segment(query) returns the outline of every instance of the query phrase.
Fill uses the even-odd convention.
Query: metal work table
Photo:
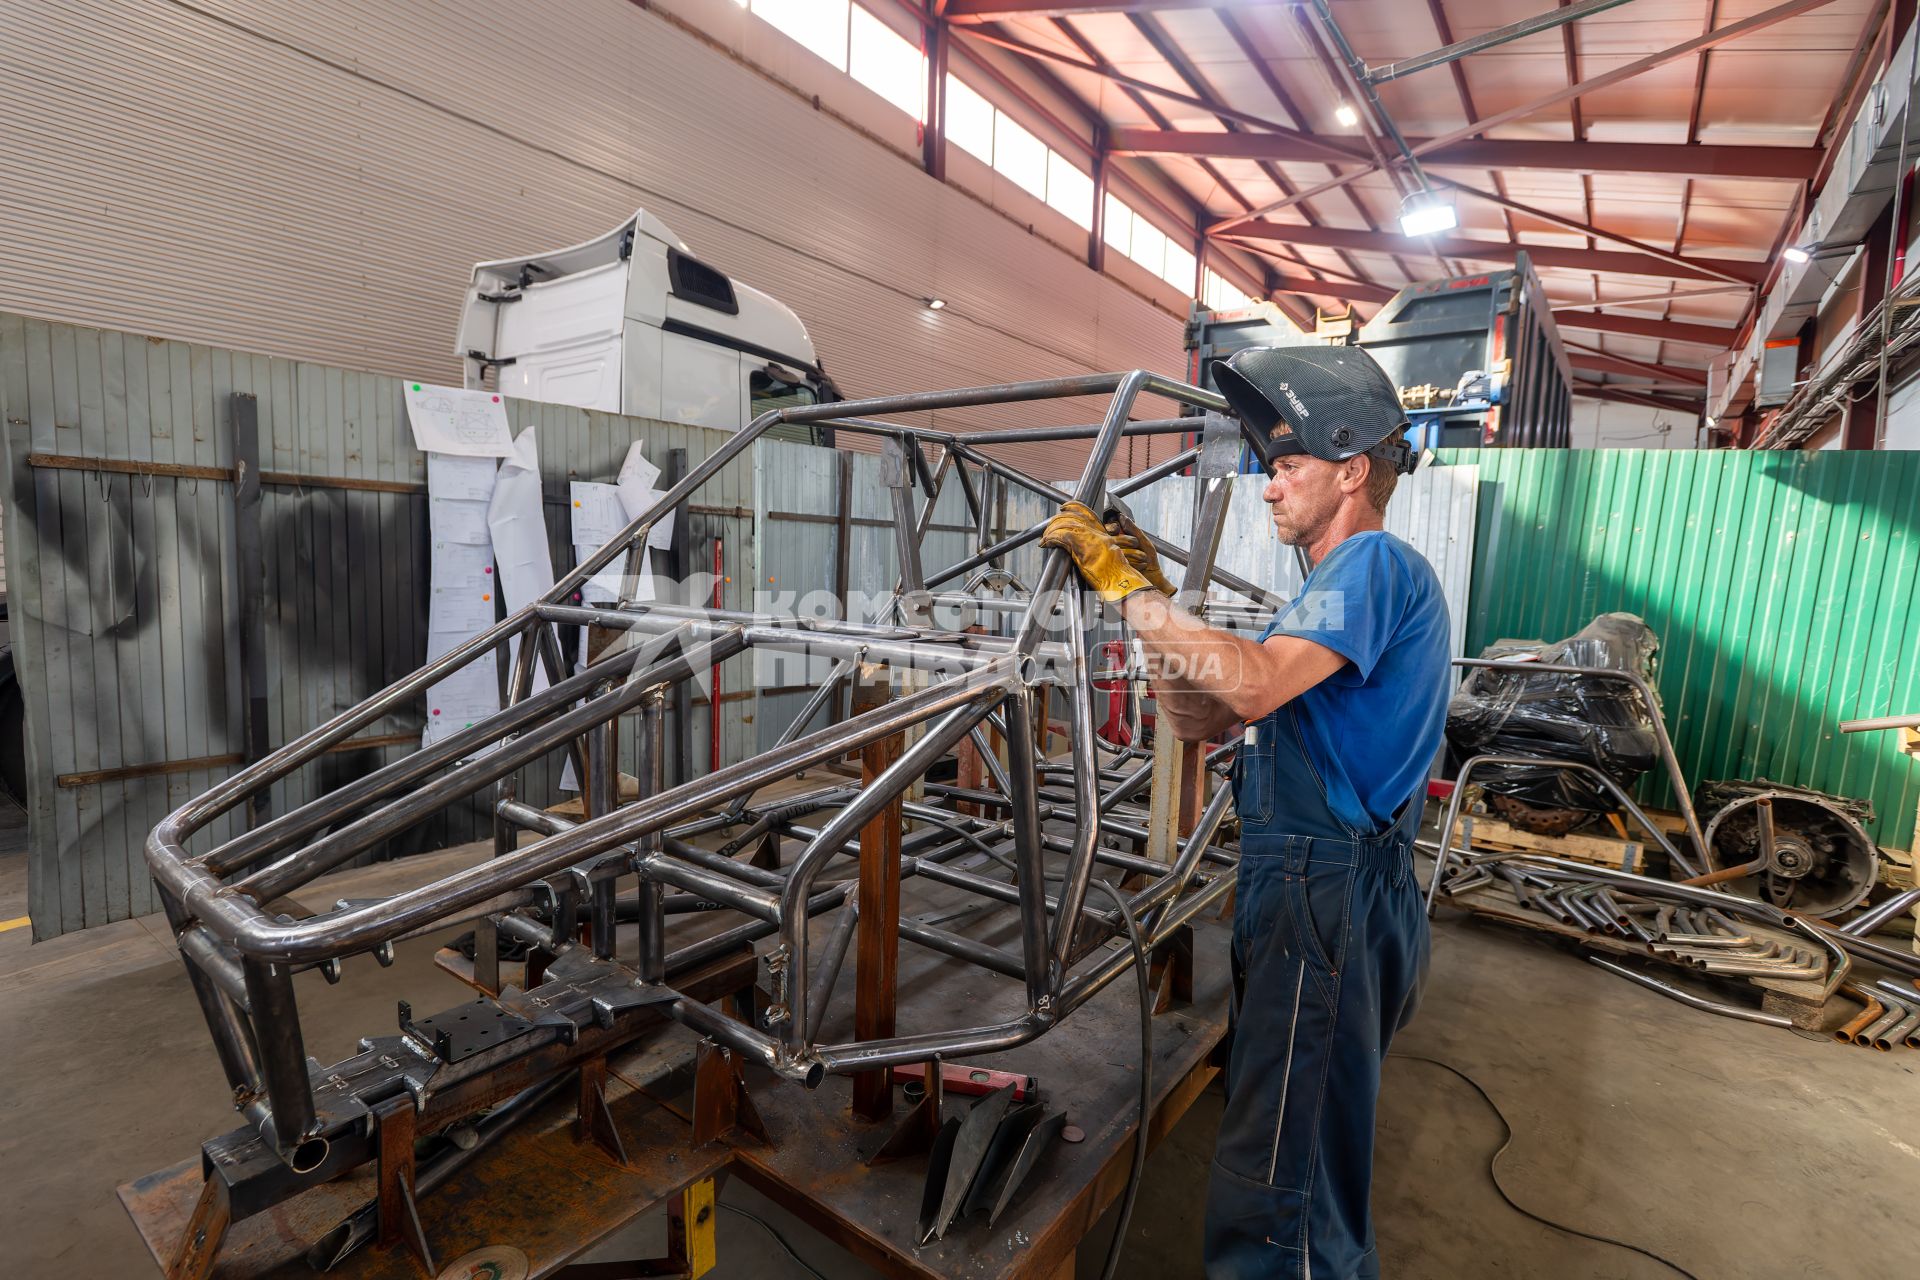
[[[565,1089],[442,1188],[419,1200],[420,1219],[442,1268],[483,1244],[510,1245],[528,1255],[532,1276],[552,1276],[592,1246],[706,1178],[736,1174],[866,1262],[891,1276],[976,1278],[1071,1276],[1075,1246],[1126,1186],[1137,1105],[1138,1003],[1129,979],[1109,986],[1059,1028],[1020,1048],[966,1063],[1034,1076],[1042,1097],[1086,1132],[1081,1144],[1058,1143],[1042,1157],[1008,1212],[989,1230],[984,1214],[957,1222],[944,1239],[917,1250],[913,1242],[927,1162],[924,1155],[870,1167],[864,1162],[892,1129],[852,1115],[849,1079],[833,1076],[814,1091],[755,1067],[747,1070],[748,1093],[776,1143],[768,1148],[739,1133],[698,1147],[692,1137],[694,1034],[669,1022],[609,1061],[608,1101],[630,1159],[626,1169],[573,1134],[574,1106]],[[1156,1103],[1148,1138],[1157,1144],[1216,1073],[1207,1059],[1226,1031],[1228,926],[1208,915],[1195,923],[1191,1003],[1175,1002],[1154,1017]],[[301,1257],[307,1246],[373,1195],[373,1178],[364,1170],[234,1226],[212,1274],[222,1280],[315,1276]],[[1019,1000],[1016,983],[914,949],[902,954],[898,1008],[903,1029],[953,1016],[955,1008],[992,1007]],[[202,1183],[198,1158],[140,1177],[118,1193],[156,1260],[164,1260],[186,1228]],[[425,1273],[407,1250],[367,1247],[329,1274],[352,1280],[419,1280]],[[948,1093],[944,1114],[958,1116],[975,1100]],[[719,1243],[720,1257],[741,1246],[752,1237],[731,1232]],[[896,1088],[896,1121],[908,1111]],[[835,1017],[851,1019],[851,1001]]]

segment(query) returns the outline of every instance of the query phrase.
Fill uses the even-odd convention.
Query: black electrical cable
[[[1498,1162],[1512,1144],[1515,1134],[1512,1123],[1484,1087],[1468,1073],[1444,1061],[1415,1054],[1392,1052],[1387,1057],[1430,1064],[1449,1072],[1470,1086],[1490,1108],[1503,1126],[1506,1136],[1488,1161],[1489,1176],[1498,1194],[1509,1207],[1531,1220],[1563,1233],[1634,1252],[1655,1261],[1689,1280],[1698,1280],[1697,1276],[1664,1256],[1648,1248],[1612,1237],[1588,1231],[1553,1220],[1520,1205],[1501,1184],[1497,1171]]]
[[[1120,917],[1125,923],[1134,954],[1140,1009],[1141,1047],[1139,1113],[1133,1161],[1119,1216],[1100,1280],[1111,1280],[1116,1271],[1140,1184],[1147,1150],[1147,1129],[1152,1107],[1152,1079],[1153,1047],[1152,1028],[1153,1002],[1148,973],[1149,956],[1138,923],[1128,910],[1124,898],[1110,882],[1096,878],[1089,883],[1100,888],[1111,898]]]
[[[730,1203],[719,1202],[721,1208],[745,1218],[757,1224],[773,1238],[796,1264],[817,1280],[827,1280],[824,1275],[800,1256],[787,1239],[780,1231],[758,1215]]]

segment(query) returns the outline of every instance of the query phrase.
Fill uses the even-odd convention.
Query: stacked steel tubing
[[[1088,910],[1084,895],[1100,862],[1157,876],[1126,905],[1160,942],[1220,897],[1233,881],[1197,874],[1201,861],[1232,865],[1231,853],[1213,844],[1229,793],[1218,794],[1170,866],[1105,847],[1104,839],[1144,839],[1119,808],[1149,777],[1148,762],[1129,772],[1103,769],[1095,751],[1086,636],[1067,556],[1050,551],[1012,635],[990,638],[844,623],[797,625],[787,618],[662,607],[577,610],[567,597],[621,555],[637,570],[650,530],[774,425],[1089,394],[1111,394],[1102,423],[1034,438],[1091,438],[1089,461],[1070,495],[984,457],[977,450],[1021,437],[895,428],[895,439],[945,447],[938,473],[908,450],[929,499],[917,519],[896,495],[898,535],[918,539],[930,518],[935,490],[958,458],[986,463],[995,475],[1054,499],[1102,505],[1106,472],[1123,435],[1190,430],[1201,418],[1131,425],[1126,416],[1140,393],[1160,393],[1219,412],[1220,398],[1145,371],[790,408],[764,415],[706,459],[538,600],[367,700],[311,730],[168,815],[150,835],[145,850],[226,1072],[262,1132],[296,1168],[319,1137],[291,974],[459,920],[484,917],[504,932],[573,955],[578,945],[561,938],[572,891],[535,884],[577,885],[594,917],[595,961],[611,965],[616,876],[636,873],[642,943],[639,982],[660,985],[668,1016],[788,1075],[816,1084],[824,1072],[1011,1046],[1036,1036],[1126,971],[1132,952],[1093,952],[1091,944],[1123,923],[1115,913]],[[823,1048],[811,1044],[807,919],[850,902],[854,883],[816,884],[870,818],[992,715],[1001,729],[1028,723],[1038,688],[1069,685],[1070,804],[1040,804],[1041,763],[1030,734],[1008,733],[1009,766],[992,765],[1010,817],[996,826],[1017,874],[1009,884],[942,865],[984,842],[967,816],[923,808],[903,868],[1020,908],[1021,945],[1017,956],[939,929],[901,921],[901,936],[1025,982],[1027,1011],[1007,1023]],[[612,727],[627,712],[641,715],[643,761],[660,757],[661,689],[757,645],[833,656],[842,678],[857,660],[938,672],[948,677],[812,734],[799,734],[826,701],[824,690],[774,749],[667,790],[644,779],[639,799],[618,805]],[[490,718],[195,857],[185,844],[215,818],[469,663],[494,658],[503,644],[515,647],[506,706]],[[299,921],[267,916],[263,904],[352,859],[452,801],[494,785],[495,858],[386,899]],[[729,1019],[665,986],[666,975],[777,933],[770,961],[782,999],[766,1031]],[[761,787],[921,725],[926,731],[868,787],[750,811],[743,807]],[[734,827],[745,814],[797,833],[793,818],[825,807],[837,810],[791,866],[771,875],[698,850],[685,837]],[[593,783],[588,816],[567,825],[513,799],[513,773],[557,748],[569,751]],[[710,904],[746,914],[746,923],[665,954],[666,886],[679,906]],[[559,625],[624,628],[649,638],[603,656],[578,676],[561,672]],[[1194,463],[1198,449],[1112,488],[1127,491]],[[1042,625],[1065,613],[1068,643],[1042,643]],[[1217,571],[1210,579],[1271,604],[1274,597]],[[1042,820],[1071,823],[1071,839],[1042,832]],[[549,687],[533,690],[535,661],[545,666]],[[1064,845],[1065,860],[1050,873],[1045,854]],[[1040,659],[1068,672],[1041,681]],[[843,956],[850,905],[835,932]],[[552,923],[527,914],[554,903]],[[516,826],[541,835],[519,846]],[[980,504],[963,466],[961,485]]]
[[[1906,1010],[1907,1015],[1884,1032],[1888,1048],[1902,1045],[1920,1050],[1920,993],[1909,987],[1887,979],[1879,979],[1874,983],[1882,1001],[1891,1000]]]
[[[1594,911],[1591,901],[1613,885],[1633,897],[1617,906],[1619,919],[1649,954],[1708,974],[1823,981],[1823,999],[1839,988],[1864,1003],[1863,1013],[1835,1031],[1835,1039],[1885,1051],[1903,1045],[1920,1048],[1920,992],[1883,978],[1871,990],[1846,982],[1856,957],[1911,975],[1920,975],[1920,957],[1910,956],[1827,923],[1793,915],[1765,903],[1720,892],[1524,851],[1452,851],[1470,870],[1448,878],[1447,893],[1464,893],[1488,883],[1482,873],[1498,874],[1512,890],[1517,901],[1592,932],[1603,932],[1605,913]],[[1696,1008],[1771,1025],[1791,1026],[1791,1019],[1708,1000],[1590,955],[1596,964]],[[1742,933],[1734,917],[1802,935],[1811,947],[1784,946]],[[1651,925],[1640,919],[1652,911]]]
[[[1512,863],[1564,871],[1626,887],[1642,895],[1712,907],[1722,912],[1802,934],[1837,958],[1855,958],[1865,960],[1910,977],[1920,977],[1920,954],[1902,951],[1848,932],[1827,922],[1793,914],[1768,904],[1713,888],[1702,888],[1530,852],[1465,850],[1455,847],[1450,853],[1470,865],[1488,863]],[[1422,847],[1433,848],[1435,843],[1421,840]]]
[[[1834,1037],[1838,1041],[1884,1052],[1903,1046],[1920,1048],[1920,995],[1887,980],[1878,980],[1872,990],[1851,983],[1842,988],[1845,993],[1862,1002],[1863,1008],[1861,1013],[1835,1030]]]

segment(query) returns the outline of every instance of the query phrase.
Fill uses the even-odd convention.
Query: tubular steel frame
[[[1190,466],[1203,477],[1191,553],[1155,540],[1184,569],[1188,594],[1218,583],[1267,608],[1282,602],[1212,565],[1242,434],[1217,395],[1144,370],[782,409],[756,418],[536,602],[170,813],[149,835],[145,852],[246,1127],[223,1140],[249,1153],[208,1158],[208,1167],[269,1163],[266,1181],[292,1190],[372,1159],[373,1112],[404,1088],[431,1122],[434,1095],[494,1096],[570,1066],[636,1009],[667,1015],[737,1056],[814,1086],[826,1075],[1004,1050],[1039,1036],[1126,971],[1135,954],[1099,946],[1126,922],[1085,902],[1097,865],[1147,878],[1125,901],[1151,946],[1165,941],[1230,889],[1236,853],[1216,840],[1231,793],[1222,786],[1167,862],[1139,855],[1149,835],[1127,803],[1146,786],[1155,762],[1135,748],[1104,764],[1097,750],[1081,602],[1069,558],[1049,551],[1024,605],[973,590],[1009,551],[1038,539],[1041,525],[986,546],[989,519],[969,468],[1056,501],[1070,498],[1095,506]],[[586,609],[565,602],[583,583],[624,554],[628,592],[645,567],[647,533],[777,423],[815,423],[885,437],[900,569],[896,626],[807,620],[652,603]],[[937,761],[992,723],[1008,743],[1006,767],[983,751],[997,794],[931,784],[904,812],[915,828],[904,842],[898,871],[958,887],[1018,912],[1018,954],[928,925],[897,919],[898,937],[1023,982],[1024,1011],[992,1024],[823,1045],[816,1038],[855,916],[857,881],[821,877]],[[475,982],[540,1033],[462,1056],[406,1036],[363,1041],[363,1054],[326,1068],[307,1059],[291,977],[363,952],[386,958],[393,941],[475,920]],[[754,647],[832,658],[834,671],[772,750],[663,790],[665,690]],[[187,852],[194,833],[383,715],[403,710],[438,680],[515,642],[504,708],[495,715],[206,851]],[[449,804],[492,787],[495,857],[390,897],[292,921],[269,906]],[[1093,426],[961,433],[877,421],[893,415],[1081,396],[1106,396],[1104,418]],[[672,982],[763,939],[772,1001],[757,1025],[729,1018]],[[754,792],[803,770],[903,734],[905,750],[864,787],[835,786],[756,806]],[[919,562],[939,487],[949,471],[959,476],[983,543],[975,554],[929,576]],[[584,819],[562,819],[516,799],[514,771],[556,749],[568,750],[587,781]],[[1090,458],[1070,494],[984,455],[996,443],[1091,439]],[[806,726],[863,664],[911,673],[904,694],[811,733]],[[1147,472],[1109,486],[1105,477],[1122,435],[1193,433],[1201,442]],[[1025,727],[1056,687],[1069,707],[1071,756],[1049,764]],[[560,671],[559,627],[626,632],[578,675]],[[1002,636],[934,628],[931,607],[958,602],[1012,613]],[[534,945],[546,977],[501,994],[497,946],[502,934]],[[669,915],[714,909],[740,913],[746,922],[669,951]],[[617,719],[638,717],[638,799],[618,801]],[[768,834],[805,842],[788,866],[747,865],[729,855]],[[1129,422],[1140,394],[1160,394],[1204,411],[1190,418]],[[813,970],[807,920],[837,907],[843,912]],[[945,864],[979,850],[1014,869],[1008,881]],[[631,965],[615,957],[615,920],[638,918],[639,955]],[[715,832],[731,838],[719,854],[689,842]],[[1042,639],[1054,617],[1067,619],[1063,642]],[[536,653],[551,683],[534,690]],[[929,590],[965,575],[968,590]]]

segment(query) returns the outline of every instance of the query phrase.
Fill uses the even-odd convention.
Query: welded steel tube
[[[271,1114],[271,1128],[262,1134],[287,1159],[299,1148],[316,1124],[314,1100],[310,1091],[305,1050],[288,965],[249,958],[242,963],[253,1037]]]
[[[180,949],[205,979],[213,983],[220,993],[233,1002],[241,1012],[250,1014],[246,981],[239,958],[200,927],[189,927],[178,935],[177,942]]]
[[[653,683],[685,676],[746,647],[738,634],[695,646],[650,667],[644,677],[553,716],[480,757],[452,767],[440,780],[307,844],[303,849],[247,875],[233,888],[261,903],[286,894],[431,815],[446,803],[446,797],[479,789],[588,731],[603,720],[640,703]]]
[[[825,944],[818,969],[811,983],[806,1010],[807,1035],[810,1039],[817,1036],[834,991],[858,918],[857,894],[849,896]]]
[[[1784,1016],[1724,1003],[1702,997],[1590,953],[1588,960],[1606,970],[1671,998],[1690,1007],[1728,1017],[1775,1027],[1791,1028],[1793,1024],[1790,1018]]]
[[[647,799],[665,790],[665,687],[656,686],[641,703],[636,736],[636,777],[638,785],[637,799]],[[651,984],[666,980],[666,928],[663,885],[645,875],[639,881],[638,894],[637,933],[638,948],[637,967],[642,980]],[[663,833],[655,831],[642,834],[638,843],[642,856],[651,856],[664,849]]]
[[[1004,444],[1093,439],[1102,429],[1103,423],[1029,428],[993,428],[953,433],[953,438],[964,444],[977,447]],[[1204,425],[1205,417],[1191,416],[1169,419],[1141,420],[1126,423],[1120,433],[1125,436],[1146,436],[1189,433],[1197,431]]]
[[[963,737],[971,726],[984,717],[994,698],[974,689],[972,699],[951,710],[860,791],[856,798],[825,824],[821,832],[797,857],[779,899],[779,908],[786,916],[781,932],[789,984],[788,1004],[795,1009],[806,1009],[807,960],[807,931],[800,921],[799,905],[811,892],[813,883],[828,861],[875,815]],[[788,1021],[786,1035],[789,1048],[797,1055],[806,1042],[803,1020],[795,1016]],[[902,705],[908,698],[883,705],[879,710]]]
[[[900,938],[1024,982],[1025,970],[1019,958],[998,948],[950,931],[903,918],[898,921],[898,933]]]
[[[170,816],[149,838],[150,866],[157,877],[210,931],[246,955],[293,961],[317,960],[370,945],[509,888],[513,888],[634,840],[637,836],[914,725],[924,718],[979,700],[983,689],[1004,685],[1015,668],[1010,657],[967,679],[937,684],[795,741],[786,748],[750,758],[594,821],[394,897],[376,909],[357,910],[288,925],[273,923],[255,906],[197,866],[164,851],[177,846],[178,826]]]
[[[1561,674],[1627,683],[1638,693],[1651,721],[1664,765],[1699,865],[1693,865],[1690,860],[1676,857],[1676,861],[1693,875],[1700,875],[1712,864],[1707,843],[1693,805],[1690,788],[1666,728],[1657,696],[1645,678],[1637,672],[1546,663],[1527,663],[1526,673]],[[1473,668],[1497,668],[1510,665],[1492,659],[1460,658],[1452,660],[1455,666]],[[1636,809],[1635,816],[1651,831],[1658,831]],[[1613,780],[1602,773],[1619,799],[1624,797]],[[1677,852],[1668,846],[1670,857]]]
[[[616,719],[599,721],[587,731],[587,812],[590,817],[603,817],[619,807],[617,753],[614,737]],[[614,956],[615,933],[615,897],[617,886],[613,876],[598,869],[590,878],[590,921],[589,934],[594,954],[601,959],[610,959]]]
[[[1012,692],[1004,703],[1006,714],[1010,813],[1014,828],[1014,858],[1020,896],[1021,952],[1027,977],[1029,1005],[1034,1008],[1051,999],[1056,975],[1052,971],[1045,906],[1046,869],[1036,784],[1037,753],[1031,735],[1033,692],[1023,687]]]
[[[469,729],[462,730],[327,793],[325,806],[311,803],[289,811],[214,848],[202,861],[213,873],[225,876],[374,802],[411,789],[442,769],[506,734],[518,732],[553,711],[574,702],[603,681],[625,675],[647,655],[638,649],[608,656],[594,668],[555,685]]]
[[[951,1033],[933,1033],[846,1045],[817,1046],[814,1057],[829,1072],[837,1074],[925,1060],[936,1054],[954,1057],[1003,1051],[1032,1040],[1111,983],[1133,964],[1131,950],[1106,953],[1089,972],[1078,973],[1064,985],[1057,1000],[1014,1020]],[[1154,947],[1213,906],[1235,885],[1232,877],[1221,877],[1180,901],[1166,914],[1147,942]]]
[[[1920,884],[1903,891],[1874,906],[1863,911],[1858,916],[1839,927],[1839,931],[1853,936],[1864,937],[1872,934],[1883,925],[1897,916],[1911,912],[1920,901]]]
[[[1051,940],[1054,962],[1063,973],[1077,941],[1080,923],[1079,915],[1095,868],[1094,854],[1100,840],[1101,816],[1098,810],[1097,761],[1094,748],[1094,727],[1081,596],[1076,590],[1067,593],[1068,642],[1072,652],[1069,734],[1073,774],[1074,813],[1078,816],[1074,836],[1074,844],[1058,896],[1059,902]]]

